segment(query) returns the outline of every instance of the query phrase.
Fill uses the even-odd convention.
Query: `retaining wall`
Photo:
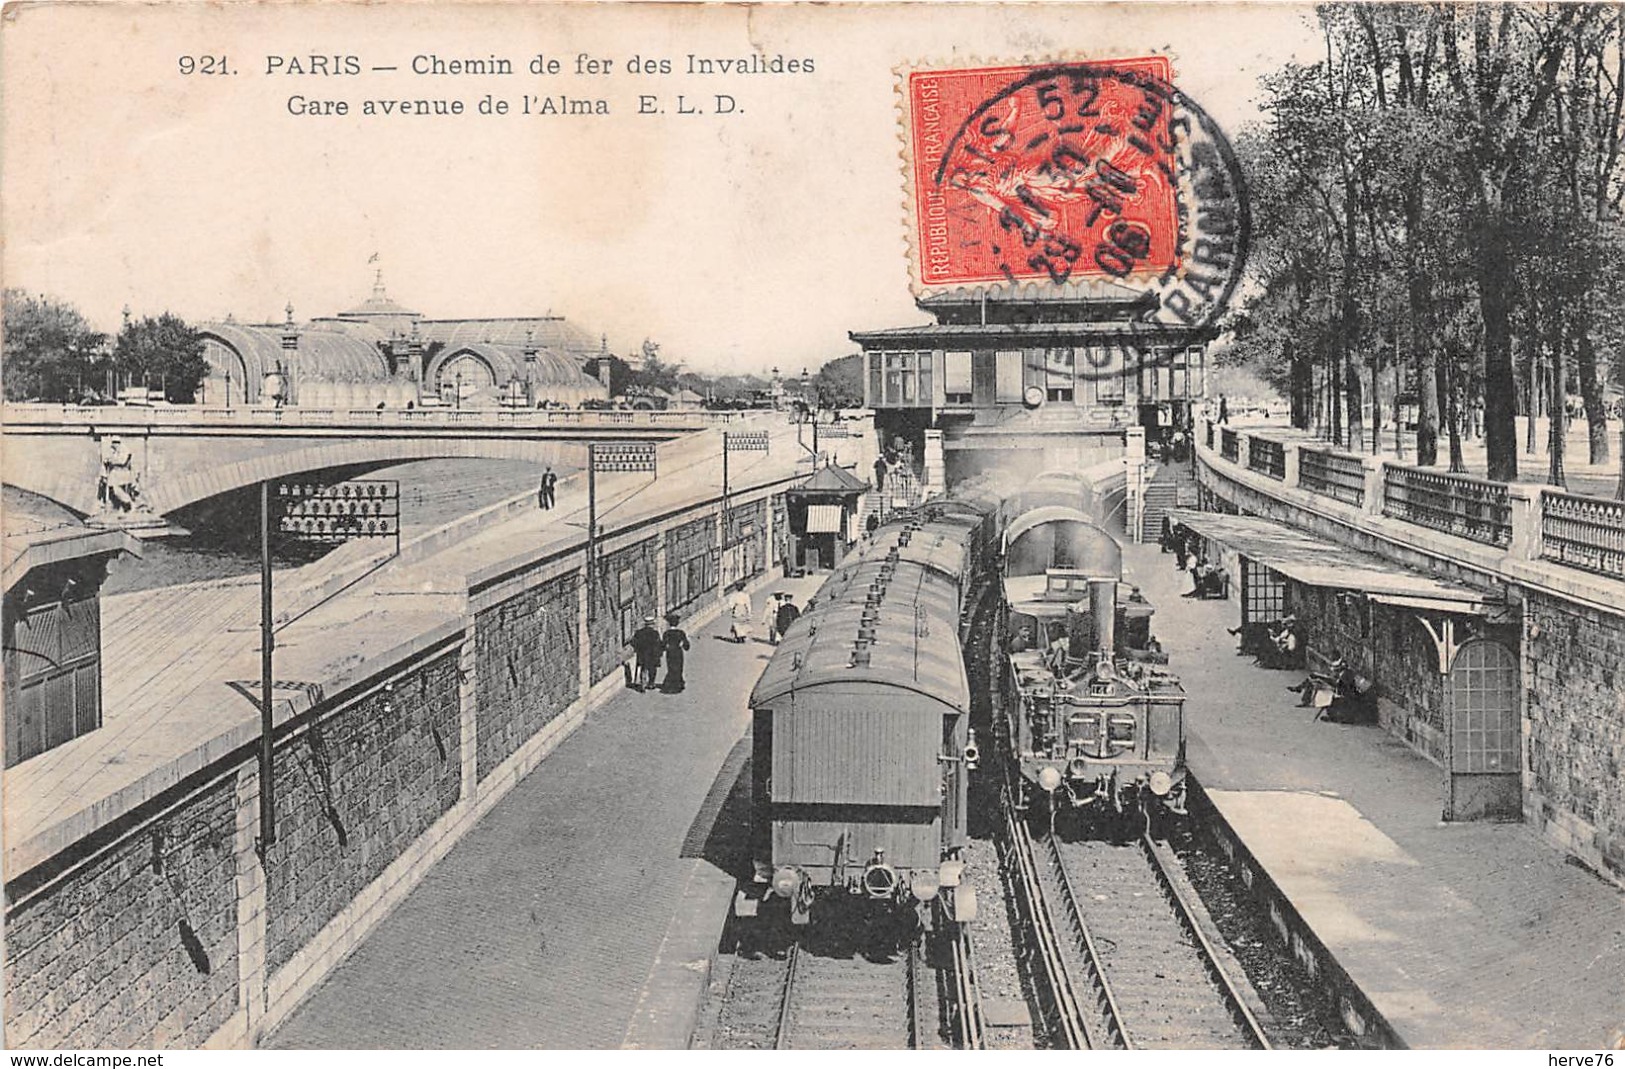
[[[498,563],[468,577],[462,626],[440,626],[316,689],[313,704],[279,721],[275,754],[277,842],[258,852],[259,792],[256,746],[238,744],[188,777],[6,882],[5,1041],[11,1047],[145,1047],[250,1046],[298,1005],[476,821],[622,683],[623,623],[664,611],[672,557],[708,560],[709,588],[685,589],[682,610],[690,627],[701,626],[718,611],[720,501],[710,499],[603,531],[594,612],[589,617],[582,545]],[[772,575],[766,547],[779,545],[787,479],[730,495],[746,580]]]

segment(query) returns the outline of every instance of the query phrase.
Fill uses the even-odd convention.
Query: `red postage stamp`
[[[1166,273],[1178,265],[1181,246],[1177,131],[1169,59],[1158,56],[1097,62],[909,72],[906,85],[915,249],[919,282],[927,289],[982,283],[1069,282],[1097,278],[1146,278]]]

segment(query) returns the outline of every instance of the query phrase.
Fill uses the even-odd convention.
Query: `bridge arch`
[[[240,460],[179,472],[175,477],[154,484],[146,494],[153,509],[164,514],[267,480],[278,480],[310,472],[339,468],[370,470],[421,460],[460,458],[525,460],[539,465],[568,463],[585,466],[587,444],[557,440],[532,441],[510,438],[437,438],[429,439],[333,439],[273,453],[246,456]]]

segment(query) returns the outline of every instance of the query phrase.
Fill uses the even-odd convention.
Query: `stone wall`
[[[461,784],[457,653],[448,652],[356,702],[307,725],[276,749],[277,841],[266,855],[267,964],[272,970],[288,961],[458,799]]]
[[[583,625],[580,552],[548,554],[470,581],[468,614],[460,621],[409,637],[375,662],[355,665],[294,722],[281,724],[276,754],[277,843],[257,857],[259,783],[253,744],[216,752],[193,777],[167,788],[26,872],[6,874],[6,1045],[104,1047],[250,1045],[288,1014],[492,805],[584,719],[591,702],[609,694],[623,656],[622,628],[656,611],[669,552],[696,553],[716,567],[718,518],[714,499],[620,537],[634,539],[600,558],[596,613]],[[733,512],[742,546],[769,536],[748,526],[782,510],[783,495],[757,491]],[[713,589],[691,597],[687,615],[702,618],[717,605]]]
[[[6,886],[10,908],[6,916],[5,1039],[8,1047],[196,1047],[237,1011],[238,952],[234,836],[235,781],[229,777],[195,793],[176,808],[140,823],[83,859],[63,859],[60,870],[30,873]]]
[[[668,611],[684,612],[697,602],[716,595],[717,573],[716,563],[717,529],[714,518],[707,516],[688,522],[665,533],[666,607]]]
[[[604,556],[597,563],[598,579],[589,618],[589,639],[591,650],[591,679],[595,683],[618,671],[628,655],[625,645],[645,617],[658,612],[656,560],[659,536],[651,537]],[[714,516],[709,521],[715,527]]]
[[[1531,592],[1527,599],[1529,656],[1526,661],[1534,676],[1527,696],[1527,760],[1533,783],[1526,811],[1557,839],[1618,882],[1625,882],[1625,616],[1588,609],[1568,601]]]
[[[1377,637],[1379,713],[1384,727],[1438,765],[1446,762],[1445,715],[1445,677],[1438,672],[1438,649],[1414,613],[1387,605],[1373,605],[1374,633]]]
[[[478,684],[477,733],[477,777],[481,780],[581,696],[579,674],[578,573],[568,573],[477,613],[474,632]]]

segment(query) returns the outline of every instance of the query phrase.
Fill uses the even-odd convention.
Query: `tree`
[[[53,402],[80,402],[104,383],[106,366],[105,353],[106,335],[92,330],[80,312],[73,306],[43,295],[32,296],[19,289],[6,289],[3,295],[3,361],[4,395],[8,400],[41,400]]]
[[[117,337],[113,352],[114,369],[122,380],[162,388],[166,400],[173,403],[191,403],[209,370],[209,365],[203,354],[204,344],[197,331],[173,314],[166,312],[159,316],[127,321]]]
[[[819,405],[824,408],[852,408],[861,407],[864,401],[863,376],[863,357],[857,353],[826,362],[818,371],[814,377],[813,383]]]

